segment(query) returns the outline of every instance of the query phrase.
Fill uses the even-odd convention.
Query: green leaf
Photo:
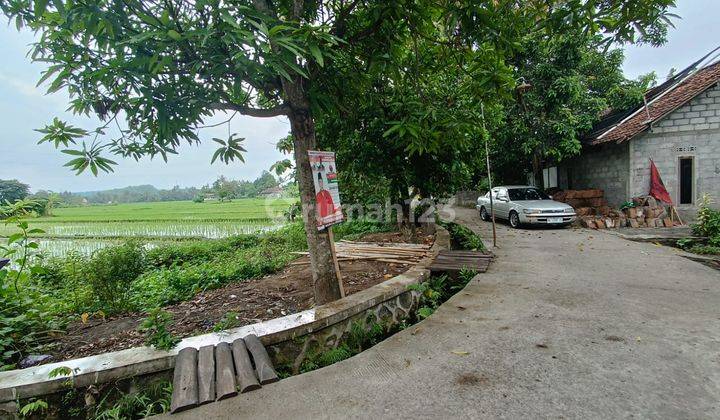
[[[323,55],[322,54],[319,47],[315,44],[311,44],[309,47],[310,52],[313,56],[320,67],[323,67],[324,65]]]
[[[24,234],[22,233],[17,233],[10,235],[7,240],[7,244],[9,245],[20,241],[20,240],[24,239]]]
[[[36,17],[37,18],[43,15],[46,9],[48,2],[48,0],[35,0],[34,3],[34,13]]]
[[[171,38],[176,41],[178,41],[182,39],[182,35],[176,31],[171,29],[167,31],[167,35]]]

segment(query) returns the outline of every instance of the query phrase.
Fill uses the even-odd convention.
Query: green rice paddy
[[[58,208],[53,211],[53,216],[29,219],[30,227],[42,229],[46,233],[38,235],[40,248],[44,254],[58,256],[73,252],[88,254],[100,248],[128,239],[137,239],[148,243],[151,247],[155,243],[171,240],[179,240],[203,238],[212,239],[244,234],[256,233],[277,228],[284,223],[283,213],[293,201],[292,199],[239,199],[231,202],[218,202],[214,201],[199,203],[189,201],[100,205],[64,208]],[[0,237],[5,237],[15,232],[14,226],[0,224]]]

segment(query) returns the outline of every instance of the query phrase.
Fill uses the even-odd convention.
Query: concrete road
[[[253,392],[177,415],[173,419],[258,418],[622,418],[630,417],[680,419],[720,418],[720,272],[676,255],[672,249],[644,243],[631,242],[609,234],[586,230],[514,230],[500,225],[498,257],[488,273],[480,275],[428,319],[343,362],[313,372],[286,379]],[[482,234],[488,244],[490,224],[480,222],[474,209],[455,209],[458,219]]]

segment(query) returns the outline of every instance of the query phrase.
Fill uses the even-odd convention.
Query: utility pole
[[[489,134],[485,135],[487,132],[485,123],[484,110],[484,105],[481,101],[481,110],[482,124],[484,133],[483,133],[485,140],[486,161],[487,165],[487,172],[489,188],[490,204],[490,213],[492,222],[493,240],[493,247],[496,249],[497,245],[496,226],[494,210],[494,202],[492,190],[493,186],[492,181],[491,169],[489,151]]]

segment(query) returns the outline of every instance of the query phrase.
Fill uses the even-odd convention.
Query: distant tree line
[[[279,186],[279,181],[266,170],[261,175],[253,181],[243,180],[231,180],[222,175],[211,184],[207,184],[201,187],[185,187],[175,186],[169,189],[159,189],[151,185],[130,186],[122,188],[84,192],[66,192],[57,193],[44,190],[40,190],[31,195],[30,186],[17,180],[0,180],[0,203],[14,203],[26,199],[43,203],[51,203],[51,207],[57,205],[67,205],[71,206],[89,204],[177,201],[215,199],[223,201],[239,198],[256,198],[271,189]]]
[[[255,198],[271,189],[279,186],[279,182],[273,175],[266,171],[263,171],[262,175],[253,181],[241,180],[230,180],[223,176],[214,181],[211,187],[205,186],[200,192],[200,194],[214,194],[218,200],[223,201],[238,198]]]

